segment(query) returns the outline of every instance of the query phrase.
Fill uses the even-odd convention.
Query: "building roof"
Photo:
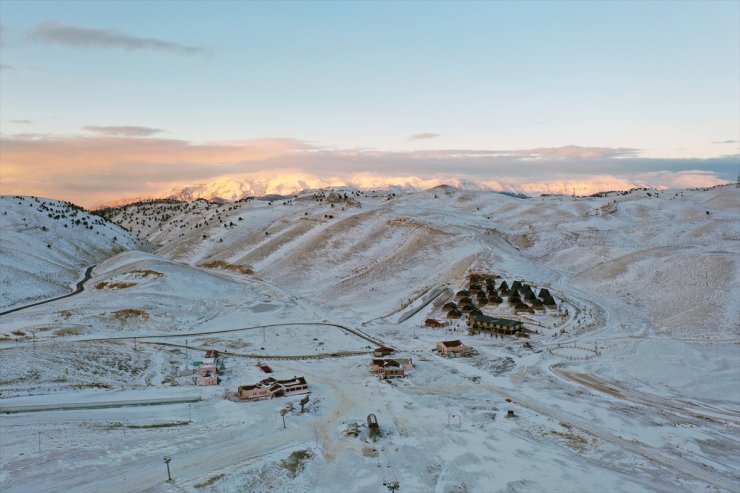
[[[276,384],[277,383],[285,386],[286,385],[303,385],[307,384],[305,378],[301,376],[302,377],[293,377],[292,379],[282,380],[277,380]]]
[[[411,360],[407,358],[396,358],[394,359],[372,359],[372,365],[382,367],[394,366],[395,367],[411,364]]]
[[[457,347],[464,346],[464,344],[459,340],[452,340],[448,341],[440,341],[443,346],[448,347]]]
[[[220,355],[219,351],[211,349],[212,350],[207,350],[205,354],[205,358],[216,358]]]
[[[491,323],[511,327],[522,325],[521,321],[508,319],[495,317],[491,317],[486,315],[472,315],[472,320],[484,323]]]

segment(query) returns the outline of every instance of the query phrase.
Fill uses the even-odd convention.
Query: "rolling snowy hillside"
[[[737,329],[738,286],[737,243],[740,233],[738,190],[725,186],[707,190],[668,191],[640,190],[595,198],[547,197],[518,199],[491,192],[477,192],[444,187],[413,194],[349,192],[350,206],[343,198],[346,191],[338,190],[339,200],[327,201],[325,193],[304,195],[290,200],[268,202],[256,200],[219,204],[205,202],[144,204],[117,209],[110,218],[159,246],[157,254],[193,265],[219,261],[253,270],[256,275],[298,294],[309,293],[317,300],[344,309],[361,310],[354,301],[358,295],[375,310],[392,292],[397,300],[412,299],[433,286],[457,279],[473,263],[488,265],[497,248],[515,248],[532,261],[559,271],[576,285],[604,293],[632,306],[658,327],[688,336],[700,332],[709,337]],[[542,282],[554,280],[544,274]]]
[[[74,289],[76,282],[82,279],[85,269],[121,251],[148,248],[147,242],[132,235],[120,227],[69,203],[33,197],[11,196],[0,196],[0,272],[2,276],[0,283],[0,311],[55,296],[67,294]]]
[[[0,490],[7,491],[295,492],[384,491],[397,480],[402,491],[421,492],[740,492],[740,376],[739,189],[725,186],[710,189],[671,191],[640,190],[597,197],[540,197],[521,199],[492,192],[440,187],[421,192],[322,190],[274,200],[251,199],[225,203],[158,201],[105,210],[102,215],[141,238],[78,212],[94,229],[73,229],[41,213],[36,199],[6,199],[15,248],[0,250],[4,277],[18,263],[34,274],[14,273],[19,283],[57,270],[79,277],[87,265],[97,264],[79,294],[0,316],[0,414]],[[480,304],[481,313],[524,322],[528,337],[469,332],[466,318],[449,318],[443,307],[463,288],[472,290],[470,273],[496,274],[495,286],[520,280],[536,291],[551,290],[556,305],[518,312],[514,302]],[[234,401],[233,392],[266,378],[306,377],[311,395],[305,412],[300,412],[300,395],[257,401]],[[381,380],[369,371],[373,347],[383,344],[397,349],[396,357],[412,359],[413,371],[403,378]],[[46,260],[43,225],[79,248],[91,248],[90,261],[57,265]],[[210,348],[226,355],[217,386],[194,386],[194,368]],[[459,339],[476,350],[469,357],[445,358],[435,349],[438,341]],[[377,417],[381,433],[373,438],[366,423],[370,413]],[[164,456],[171,457],[174,483],[165,482]],[[32,261],[19,254],[25,242],[34,245]],[[430,318],[443,323],[438,329],[424,323]]]

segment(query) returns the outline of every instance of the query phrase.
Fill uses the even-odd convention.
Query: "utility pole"
[[[171,477],[170,471],[170,467],[169,465],[172,457],[166,456],[163,459],[167,467],[168,478],[167,482],[171,482],[173,481]]]
[[[286,428],[285,417],[286,411],[284,408],[280,413],[281,415],[284,427],[284,429]]]

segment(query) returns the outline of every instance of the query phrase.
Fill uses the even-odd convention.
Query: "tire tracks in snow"
[[[725,477],[680,458],[667,456],[647,445],[634,439],[627,439],[615,434],[570,413],[554,409],[525,398],[494,385],[481,383],[476,385],[461,385],[437,387],[417,387],[400,389],[405,392],[439,394],[457,391],[464,391],[485,389],[504,398],[511,399],[515,404],[528,409],[537,413],[568,424],[604,441],[639,455],[651,461],[659,464],[680,474],[689,476],[729,492],[740,493],[740,484],[736,479]]]

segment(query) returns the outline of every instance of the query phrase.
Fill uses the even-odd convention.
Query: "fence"
[[[4,414],[47,411],[94,409],[122,407],[172,404],[196,402],[201,400],[201,396],[193,396],[191,397],[176,397],[152,399],[145,399],[121,401],[107,401],[83,403],[57,403],[14,406],[0,406],[0,414]]]

